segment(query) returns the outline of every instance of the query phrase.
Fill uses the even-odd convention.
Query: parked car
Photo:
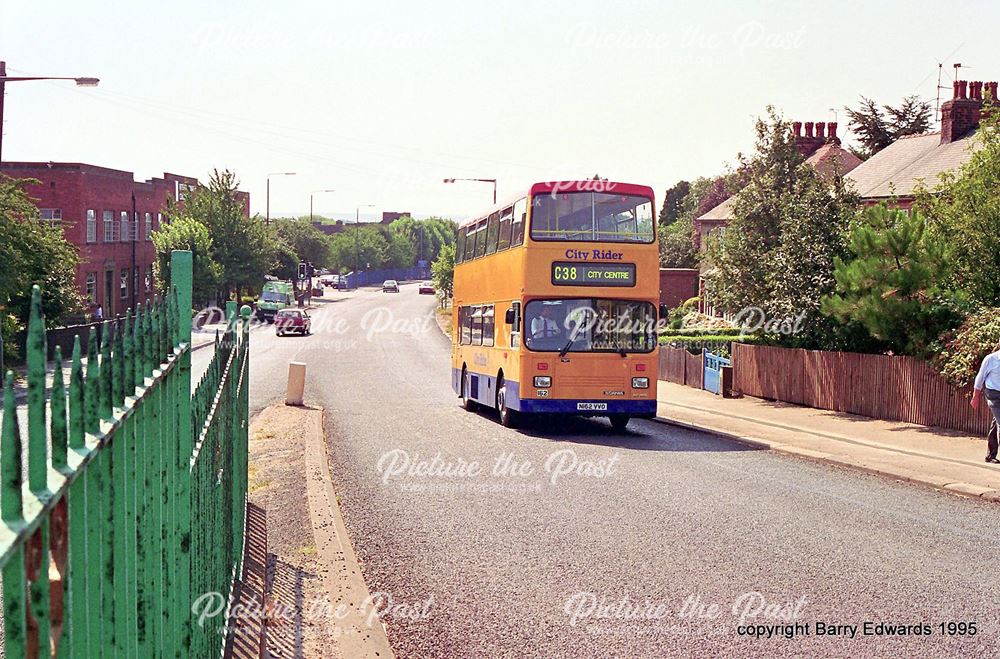
[[[419,284],[419,294],[435,294],[435,288],[431,282],[426,281]]]
[[[396,280],[389,279],[384,281],[382,287],[382,293],[391,292],[398,293],[400,289]]]
[[[300,333],[303,335],[307,335],[311,334],[311,318],[307,312],[297,309],[282,309],[276,313],[274,320],[277,336],[282,336],[291,333]]]

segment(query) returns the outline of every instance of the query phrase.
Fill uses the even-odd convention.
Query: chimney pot
[[[802,126],[802,122],[798,121],[794,121],[792,125],[794,134],[796,138],[801,137]]]
[[[982,92],[983,82],[979,81],[971,82],[972,92],[971,97],[976,100],[982,100]]]
[[[953,97],[951,98],[955,99],[959,98],[959,82],[960,81],[957,80],[953,81]]]
[[[828,130],[828,135],[831,140],[837,140],[837,132],[838,122],[830,122],[827,124]]]
[[[961,80],[958,83],[958,93],[959,91],[958,99],[967,99],[967,88],[968,84],[967,81]]]
[[[815,126],[816,130],[816,137],[825,140],[826,124],[825,122],[817,122]]]
[[[814,123],[810,121],[811,122],[805,122],[804,127],[805,125],[805,136],[811,139],[814,135]]]
[[[998,82],[993,81],[987,83],[988,91],[989,89],[990,100],[995,103],[997,100]]]

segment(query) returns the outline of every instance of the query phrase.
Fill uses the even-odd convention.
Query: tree
[[[220,298],[228,298],[242,290],[259,288],[274,265],[275,241],[259,216],[245,217],[244,203],[238,190],[238,180],[233,172],[213,170],[208,186],[201,186],[188,195],[182,205],[172,204],[168,206],[167,217],[187,216],[198,221],[207,227],[212,243],[211,251],[213,259],[221,268],[220,287]]]
[[[843,322],[856,321],[893,353],[930,357],[934,343],[941,333],[958,325],[961,320],[965,296],[948,288],[952,267],[951,254],[944,240],[928,231],[925,217],[919,213],[887,208],[884,204],[866,209],[853,227],[850,236],[850,258],[835,258],[836,292],[822,300],[823,312]]]
[[[157,231],[153,232],[152,239],[156,252],[155,275],[158,289],[165,292],[170,281],[170,260],[172,250],[190,250],[193,255],[193,299],[196,304],[210,301],[215,297],[221,275],[221,269],[212,257],[212,239],[206,226],[192,217],[180,216],[174,218],[168,223],[163,223]]]
[[[377,225],[361,225],[352,227],[340,233],[335,235],[331,243],[331,263],[341,271],[355,271],[384,268],[389,261],[389,244],[384,232],[385,228]]]
[[[422,220],[416,220],[410,216],[406,215],[393,221],[389,226],[390,233],[404,237],[412,246],[415,262],[407,264],[407,267],[413,265],[418,261],[436,261],[442,247],[454,244],[457,227],[455,222],[443,218],[433,217]]]
[[[76,269],[79,258],[74,246],[63,238],[62,228],[39,221],[39,211],[24,188],[29,185],[41,183],[33,179],[13,179],[0,174],[0,316],[13,315],[18,325],[25,325],[29,315],[32,285],[39,285],[42,290],[42,308],[49,325],[62,322],[70,315],[81,312],[83,308],[81,296],[75,282]],[[5,338],[15,324],[8,319],[4,324]]]
[[[441,249],[438,259],[433,262],[431,269],[433,282],[436,288],[437,294],[443,303],[452,296],[455,261],[455,249],[454,245],[447,245]]]
[[[858,198],[847,190],[841,177],[825,180],[812,168],[804,165],[788,123],[768,107],[769,117],[757,121],[756,153],[751,157],[741,157],[740,176],[746,183],[733,202],[733,220],[723,236],[709,245],[709,256],[714,267],[705,275],[708,292],[713,304],[724,311],[736,313],[747,307],[758,307],[771,319],[796,318],[799,334],[776,337],[784,344],[799,347],[835,347],[843,342],[843,330],[820,311],[820,298],[834,292],[834,258],[846,256],[846,231],[850,220],[857,212]]]
[[[294,251],[300,261],[310,262],[319,267],[325,267],[329,264],[330,246],[326,235],[307,220],[299,219],[279,219],[273,221],[272,225],[277,236]]]
[[[923,189],[917,195],[914,206],[930,218],[931,230],[949,244],[962,246],[955,250],[955,286],[967,292],[976,306],[1000,307],[1000,195],[996,194],[1000,186],[1000,116],[995,112],[985,112],[976,138],[976,147],[965,164],[956,172],[947,172],[934,190]]]
[[[926,132],[930,126],[930,103],[913,96],[906,97],[899,106],[884,105],[880,107],[875,101],[862,96],[858,107],[854,109],[844,107],[849,117],[849,127],[858,137],[861,144],[861,149],[851,149],[859,158],[866,159],[900,138],[904,136]]]
[[[658,218],[661,229],[668,227],[679,219],[684,209],[683,202],[690,192],[691,186],[689,182],[685,180],[681,180],[665,192],[663,205]]]
[[[698,254],[693,237],[694,226],[690,217],[684,217],[665,227],[661,226],[659,239],[660,249],[660,266],[667,268],[693,268],[698,266]]]

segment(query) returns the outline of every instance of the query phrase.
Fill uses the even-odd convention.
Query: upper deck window
[[[532,200],[530,236],[535,241],[627,242],[650,243],[654,240],[652,203],[649,198],[637,195],[627,195],[604,192],[558,192],[536,195]]]

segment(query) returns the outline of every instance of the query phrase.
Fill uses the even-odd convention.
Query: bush
[[[696,296],[686,300],[680,305],[672,309],[668,312],[667,319],[670,329],[680,329],[684,318],[688,314],[697,310],[700,298]]]
[[[683,337],[722,336],[736,338],[740,337],[742,330],[738,328],[725,328],[721,329],[705,328],[695,328],[675,329],[671,328],[662,331],[660,336]]]
[[[681,328],[686,329],[693,329],[698,328],[716,330],[728,330],[733,328],[733,324],[721,318],[707,315],[696,311],[692,311],[683,317]]]
[[[696,354],[705,349],[715,354],[728,358],[731,354],[731,347],[732,343],[754,344],[763,342],[761,338],[756,336],[749,336],[741,337],[725,335],[711,334],[699,336],[679,335],[660,335],[659,342],[662,347],[681,348]]]
[[[984,357],[995,350],[1000,340],[1000,308],[985,308],[967,318],[960,328],[943,333],[940,340],[942,346],[933,359],[933,366],[950,382],[956,386],[965,386],[973,381]]]
[[[17,336],[23,329],[16,317],[1,310],[0,311],[0,336],[2,336],[3,363],[5,369],[11,362],[17,362],[21,356],[17,344]]]

